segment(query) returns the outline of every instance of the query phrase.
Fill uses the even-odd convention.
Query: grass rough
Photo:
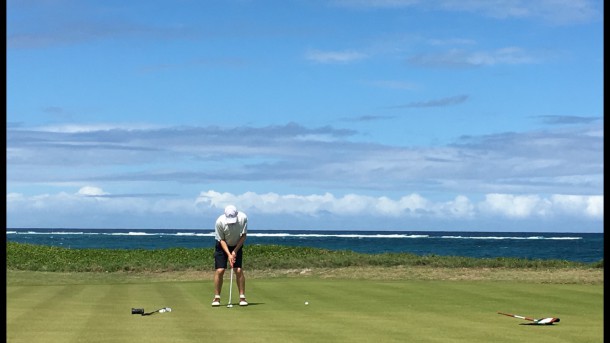
[[[596,284],[603,283],[603,260],[595,263],[583,263],[561,260],[539,260],[512,258],[472,258],[456,256],[418,255],[407,253],[364,254],[346,250],[340,251],[303,247],[294,247],[274,245],[252,245],[244,247],[247,258],[245,266],[249,278],[307,277],[326,278],[392,280],[480,280],[503,281],[509,280],[539,283],[565,283]],[[197,280],[210,279],[213,274],[213,248],[172,248],[155,250],[135,249],[76,249],[11,242],[7,242],[7,254],[6,265],[12,276],[25,275],[14,272],[25,271],[62,273],[64,278],[70,279],[69,275],[78,274],[77,280],[87,279],[86,275],[91,275],[113,273],[118,281],[123,280]],[[22,282],[24,278],[14,277],[12,282]]]

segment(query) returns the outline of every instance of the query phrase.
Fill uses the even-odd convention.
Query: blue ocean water
[[[410,253],[422,255],[457,256],[481,258],[510,257],[534,259],[555,259],[588,263],[602,261],[604,253],[604,240],[603,233],[548,233],[514,232],[382,231],[342,231],[292,230],[283,231],[271,230],[255,230],[249,229],[246,245],[260,244],[269,245],[302,246],[335,250],[351,250],[356,252],[372,254],[388,252],[399,253]],[[7,229],[6,237],[8,241],[72,248],[141,249],[161,249],[174,247],[191,248],[205,248],[214,246],[214,232],[209,230],[169,229],[40,229]]]

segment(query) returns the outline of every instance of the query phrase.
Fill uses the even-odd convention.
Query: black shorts
[[[223,268],[226,269],[228,264],[228,258],[221,245],[219,241],[216,241],[214,256],[215,262],[215,269]],[[234,265],[235,268],[242,268],[243,244],[242,247],[237,251],[236,255],[236,259]],[[232,252],[235,248],[235,246],[229,246],[229,251]]]

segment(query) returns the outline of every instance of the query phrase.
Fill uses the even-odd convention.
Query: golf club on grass
[[[230,283],[229,298],[227,308],[231,308],[233,307],[232,300],[232,293],[233,275],[233,267],[231,267]]]
[[[170,312],[172,311],[170,307],[164,307],[151,312],[149,312],[145,313],[143,308],[132,308],[132,314],[139,314],[143,316],[147,316],[152,315],[156,313],[161,313]]]
[[[517,318],[528,320],[534,322],[531,324],[542,325],[552,325],[553,323],[560,322],[560,318],[552,317],[536,319],[528,317],[500,312],[496,313],[512,317]]]

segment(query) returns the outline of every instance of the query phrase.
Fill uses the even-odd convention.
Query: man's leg
[[[244,272],[242,268],[236,268],[236,274],[237,284],[240,296],[245,294],[245,276]]]
[[[220,295],[222,290],[224,274],[227,266],[227,257],[221,247],[220,243],[217,241],[216,243],[214,256],[215,262],[214,266],[215,270],[214,277],[214,290],[215,294],[213,299],[212,306],[220,306]]]
[[[212,306],[220,306],[220,296],[222,288],[223,282],[223,278],[225,269],[221,268],[217,268],[215,271],[214,278],[214,284],[215,294],[212,302]]]
[[[242,306],[246,306],[249,304],[248,303],[245,296],[245,276],[244,272],[242,268],[238,268],[236,269],[237,279],[237,283],[240,296],[239,295],[240,299],[239,305]]]
[[[215,272],[214,277],[214,283],[215,295],[220,295],[221,293],[222,288],[223,284],[223,280],[225,269],[221,268],[217,268]]]

